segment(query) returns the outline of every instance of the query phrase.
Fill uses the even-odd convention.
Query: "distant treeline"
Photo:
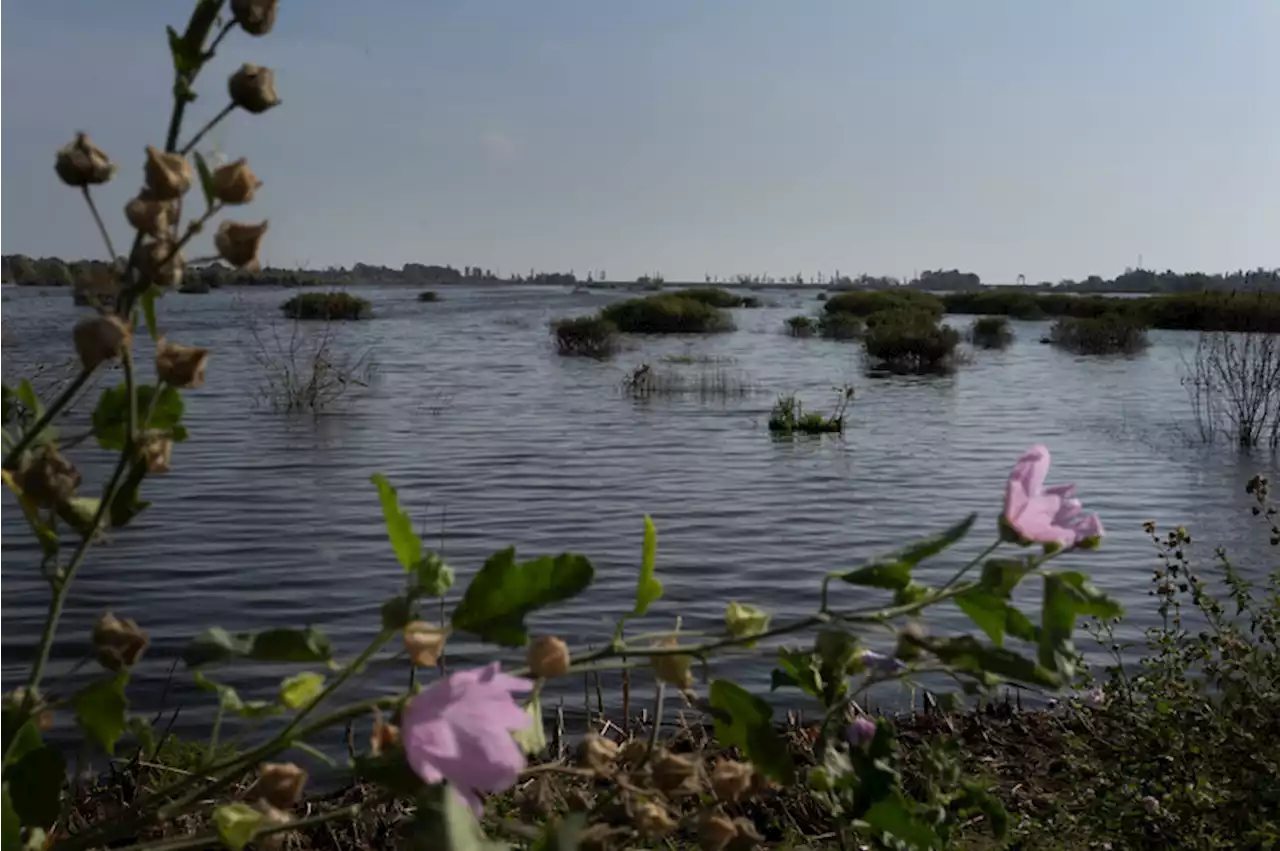
[[[1243,291],[1204,291],[1188,293],[1158,293],[1145,298],[1121,298],[1084,294],[1030,292],[1006,287],[975,292],[954,292],[938,296],[945,312],[955,314],[1001,315],[1030,320],[1058,317],[1093,318],[1108,316],[1120,317],[1142,326],[1175,330],[1280,332],[1280,292],[1259,290]]]

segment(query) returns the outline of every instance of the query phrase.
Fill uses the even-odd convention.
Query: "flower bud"
[[[146,146],[147,159],[144,168],[145,181],[148,194],[152,200],[167,201],[178,199],[189,190],[194,176],[190,164],[182,154],[161,151],[152,146]]]
[[[143,434],[139,443],[139,456],[145,464],[148,473],[157,474],[170,472],[173,441],[167,433],[151,431]]]
[[[415,666],[427,668],[434,667],[443,653],[447,637],[444,632],[424,621],[418,620],[406,625],[403,635],[404,646]]]
[[[248,203],[253,200],[256,190],[263,184],[247,165],[247,160],[242,158],[216,169],[211,176],[212,193],[215,198],[225,204],[239,205]]]
[[[713,769],[710,780],[711,787],[717,798],[723,801],[735,803],[748,795],[753,785],[754,770],[751,765],[731,760],[719,760]]]
[[[128,324],[115,314],[105,314],[80,321],[73,329],[73,343],[82,366],[86,369],[93,369],[105,362],[118,358],[131,343],[131,330]]]
[[[635,826],[641,837],[649,840],[662,838],[675,829],[676,823],[664,806],[654,801],[646,801],[637,808],[635,819]]]
[[[149,638],[134,620],[117,618],[112,612],[108,611],[102,614],[95,623],[92,632],[92,641],[95,657],[102,667],[111,671],[119,671],[123,668],[131,668],[138,662],[149,643]]]
[[[853,747],[861,747],[871,742],[875,737],[877,730],[877,725],[873,720],[864,716],[860,716],[846,728],[846,738]]]
[[[400,731],[396,725],[384,722],[380,712],[375,717],[370,743],[370,751],[375,756],[379,756],[385,751],[395,747],[400,742]]]
[[[139,196],[129,200],[124,209],[125,215],[131,226],[142,233],[160,240],[167,236],[174,221],[175,211],[171,202],[152,199]]]
[[[721,851],[737,834],[737,827],[729,817],[719,810],[706,810],[698,818],[698,841],[701,851]]]
[[[53,713],[51,709],[44,708],[44,702],[37,690],[35,696],[29,708],[30,716],[35,718],[37,727],[42,732],[50,730],[53,725]],[[3,696],[3,704],[6,709],[19,710],[27,699],[27,689],[21,686]]]
[[[570,659],[568,645],[562,640],[553,636],[541,636],[529,646],[527,654],[527,663],[534,677],[546,679],[565,675],[569,671]]]
[[[648,746],[647,742],[637,739],[631,739],[622,746],[619,753],[619,760],[629,765],[637,765],[645,756],[648,752]]]
[[[73,142],[58,150],[55,159],[55,170],[60,179],[69,186],[82,187],[106,183],[113,175],[116,168],[105,153],[91,142],[86,133],[77,133]]]
[[[738,638],[764,633],[768,628],[771,617],[768,613],[757,607],[731,601],[726,610],[725,619],[726,629],[731,636]]]
[[[141,281],[147,286],[157,286],[168,289],[178,286],[182,281],[185,268],[185,259],[175,243],[166,238],[147,241],[138,244],[138,249],[133,255],[133,265],[138,271]]]
[[[23,493],[39,505],[49,507],[63,506],[73,497],[81,481],[81,474],[72,463],[60,454],[56,446],[47,443],[24,455],[20,467],[14,475],[15,482]]]
[[[654,782],[658,789],[673,797],[698,792],[697,776],[698,766],[691,758],[663,751],[653,763],[652,769]]]
[[[657,678],[661,681],[681,689],[691,688],[692,682],[691,668],[693,660],[691,656],[673,654],[671,655],[660,655],[651,657],[651,665]],[[655,647],[661,648],[678,646],[678,640],[674,637],[670,637],[655,644]]]
[[[614,773],[616,760],[619,753],[618,743],[590,731],[579,746],[579,763],[584,767],[589,769],[599,776],[605,777],[610,776]]]
[[[209,353],[207,349],[181,345],[169,342],[162,337],[157,341],[156,368],[158,379],[178,389],[194,389],[203,386],[205,369]]]
[[[281,103],[274,89],[274,75],[270,69],[247,63],[229,77],[228,89],[231,100],[237,106],[253,114],[259,114]]]
[[[278,4],[277,0],[231,0],[230,4],[232,13],[237,24],[247,33],[254,36],[263,36],[270,32],[275,22]]]
[[[308,774],[294,763],[263,763],[260,768],[257,788],[259,797],[272,806],[281,809],[288,809],[300,799]]]
[[[252,271],[258,269],[258,255],[262,240],[268,228],[268,223],[264,221],[256,225],[226,221],[222,221],[214,238],[214,244],[220,256],[235,267]]]

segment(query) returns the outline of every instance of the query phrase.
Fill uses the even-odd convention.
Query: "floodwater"
[[[1236,552],[1247,575],[1260,575],[1273,564],[1243,488],[1252,473],[1275,469],[1271,456],[1189,446],[1180,427],[1189,407],[1178,377],[1190,334],[1156,331],[1149,351],[1132,358],[1080,358],[1037,343],[1046,325],[1014,322],[1018,340],[1007,351],[978,353],[952,377],[869,379],[857,344],[790,338],[781,332],[784,317],[819,308],[812,291],[761,293],[774,306],[734,311],[738,331],[709,337],[639,338],[612,363],[557,356],[547,329],[551,318],[588,312],[626,294],[530,288],[444,288],[439,303],[419,303],[414,289],[367,287],[357,291],[374,303],[375,318],[335,326],[335,351],[372,355],[376,380],[322,417],[275,413],[253,402],[261,374],[248,325],[275,321],[287,291],[271,289],[168,296],[159,304],[162,329],[175,341],[212,348],[206,387],[186,394],[190,440],[175,449],[173,473],[146,481],[143,496],[155,503],[107,546],[95,549],[73,588],[47,682],[84,659],[92,618],[106,607],[138,620],[152,636],[134,706],[155,706],[185,640],[210,625],[239,630],[285,625],[321,627],[348,659],[377,631],[379,607],[404,581],[388,543],[371,474],[383,471],[464,583],[492,551],[514,544],[520,557],[570,550],[588,555],[597,571],[588,595],[534,617],[534,624],[582,642],[605,643],[617,618],[632,607],[645,513],[658,527],[658,572],[666,592],[637,630],[715,628],[730,600],[760,605],[779,623],[815,611],[821,577],[951,524],[973,510],[981,513],[970,539],[916,571],[924,582],[940,582],[993,539],[1007,470],[1025,448],[1042,441],[1053,450],[1052,482],[1074,481],[1087,508],[1100,512],[1109,534],[1100,552],[1065,557],[1128,607],[1127,637],[1156,618],[1148,589],[1156,560],[1141,523],[1187,524],[1206,563],[1215,544]],[[49,595],[38,573],[38,553],[10,495],[3,501],[3,672],[6,691],[21,680],[38,639]],[[57,372],[70,355],[70,326],[83,313],[64,291],[5,288],[3,380],[13,384],[35,363]],[[777,393],[796,392],[811,410],[826,408],[846,382],[858,388],[845,435],[774,441],[764,425]],[[631,398],[618,389],[623,375],[642,361],[697,385],[743,390]],[[767,691],[769,660],[761,654],[714,663],[713,670]],[[241,686],[244,697],[269,697],[282,671],[260,668],[220,676]],[[178,728],[199,718],[212,697],[192,698],[180,664],[165,700],[190,700]],[[86,490],[103,482],[107,459],[84,443],[72,455],[86,470]],[[927,617],[935,632],[967,628],[963,615],[948,603]],[[369,673],[358,689],[404,687],[404,668]],[[879,591],[833,587],[835,608],[867,605]],[[289,347],[288,327],[259,334],[274,357]],[[451,644],[452,664],[481,660],[475,644]],[[715,362],[668,364],[666,356]],[[85,417],[99,389],[78,407]]]

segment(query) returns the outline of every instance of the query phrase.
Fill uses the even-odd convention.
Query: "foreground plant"
[[[106,847],[144,849],[276,847],[294,832],[361,816],[383,799],[405,802],[397,829],[413,848],[492,848],[479,819],[521,842],[542,847],[623,847],[693,830],[703,848],[751,848],[765,840],[760,828],[733,808],[773,787],[805,781],[820,798],[841,841],[887,848],[946,846],[958,824],[980,819],[1001,835],[1004,811],[981,784],[941,761],[937,780],[918,796],[903,787],[894,729],[863,710],[862,695],[872,686],[936,673],[950,678],[966,693],[982,693],[1004,682],[1055,690],[1074,675],[1073,633],[1078,615],[1114,618],[1120,610],[1076,571],[1057,571],[1051,561],[1096,546],[1102,529],[1065,486],[1044,486],[1049,452],[1037,446],[1017,464],[993,541],[939,585],[913,571],[967,538],[977,515],[852,569],[842,566],[822,578],[812,615],[777,623],[765,607],[730,600],[721,626],[701,632],[673,629],[627,635],[632,621],[648,615],[661,598],[655,526],[645,519],[634,608],[589,645],[572,647],[556,635],[532,635],[527,616],[584,594],[596,578],[591,560],[573,552],[518,561],[513,547],[492,554],[456,596],[454,570],[424,545],[388,479],[372,476],[403,587],[384,603],[362,651],[342,658],[319,627],[274,626],[237,634],[213,625],[188,642],[180,657],[193,683],[217,706],[207,745],[189,771],[152,770],[166,743],[128,700],[133,670],[153,659],[144,615],[125,606],[100,616],[91,635],[69,640],[58,631],[68,591],[93,547],[126,528],[147,505],[139,495],[146,478],[181,468],[183,389],[197,389],[207,377],[209,352],[161,337],[155,302],[186,272],[182,251],[224,205],[248,202],[261,184],[241,160],[215,175],[194,150],[207,130],[236,108],[258,115],[279,103],[270,70],[246,63],[227,82],[232,102],[181,145],[182,120],[198,73],[233,28],[264,36],[276,21],[274,0],[231,0],[229,21],[214,33],[223,2],[200,0],[184,33],[170,30],[175,100],[165,146],[147,149],[146,185],[127,214],[137,231],[112,307],[80,323],[70,334],[82,371],[47,407],[27,384],[7,394],[32,414],[5,422],[3,476],[42,547],[41,573],[51,589],[48,616],[28,675],[3,703],[3,848],[76,851]],[[527,763],[546,749],[540,695],[554,680],[610,670],[648,669],[656,682],[648,740],[585,739],[579,769],[599,783],[563,814],[518,822],[486,812],[486,797],[552,769]],[[729,652],[774,657],[773,689],[795,689],[820,706],[815,768],[797,766],[764,699],[723,677],[696,678]],[[144,780],[93,809],[91,818],[70,817],[79,788],[67,785],[65,750],[43,738],[59,713],[73,714],[84,737],[66,752],[112,756],[129,751]],[[118,362],[124,382],[103,392],[92,417],[93,437],[119,459],[99,499],[80,496],[82,477],[55,427],[94,372]],[[660,747],[657,732],[677,695],[733,754],[707,768],[702,759]],[[309,780],[298,753],[344,768],[381,797],[316,813],[305,803]],[[618,305],[623,316],[656,318],[663,331],[722,328],[719,310],[685,297]],[[101,227],[89,188],[111,178],[116,169],[85,137],[57,156],[59,178],[80,189]],[[239,267],[255,266],[266,226],[223,221],[213,239],[220,256]],[[289,666],[289,675],[262,693],[242,696],[217,670],[258,665]],[[920,622],[929,608],[956,604],[984,635],[931,635]],[[411,685],[401,692],[347,695],[375,664],[409,668]],[[479,667],[444,672],[445,649],[459,632],[493,656]],[[139,313],[156,345],[154,385],[138,382],[134,349]],[[101,670],[44,682],[55,640],[61,657],[90,656]],[[1012,604],[1013,591],[1030,577],[1042,582],[1042,610],[1035,620]],[[197,180],[205,195],[204,213],[182,229],[182,199]],[[346,757],[324,752],[343,727],[350,731]],[[223,747],[223,727],[236,727],[237,750]],[[848,602],[832,591],[836,582],[859,589]],[[503,670],[502,656],[521,656],[528,667]],[[864,645],[871,634],[887,640],[881,651]],[[356,746],[356,729],[369,731],[365,747]]]

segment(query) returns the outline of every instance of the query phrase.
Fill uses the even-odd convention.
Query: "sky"
[[[225,77],[245,61],[274,68],[282,106],[258,117],[237,111],[211,133],[203,150],[247,159],[265,185],[239,220],[270,220],[264,262],[284,267],[417,262],[481,266],[502,272],[604,270],[611,280],[658,272],[671,281],[746,274],[845,273],[908,276],[922,269],[960,268],[993,283],[1114,275],[1129,267],[1210,271],[1280,265],[1280,3],[1275,0],[913,0],[906,2],[847,0],[284,0],[275,30],[264,39],[233,33],[201,76],[184,137],[226,104]],[[81,199],[53,175],[54,152],[83,129],[120,164],[120,172],[97,195],[118,244],[129,238],[120,208],[140,185],[144,145],[163,141],[173,83],[163,26],[186,23],[175,0],[9,0],[1,28],[3,253],[101,257],[101,242]]]

